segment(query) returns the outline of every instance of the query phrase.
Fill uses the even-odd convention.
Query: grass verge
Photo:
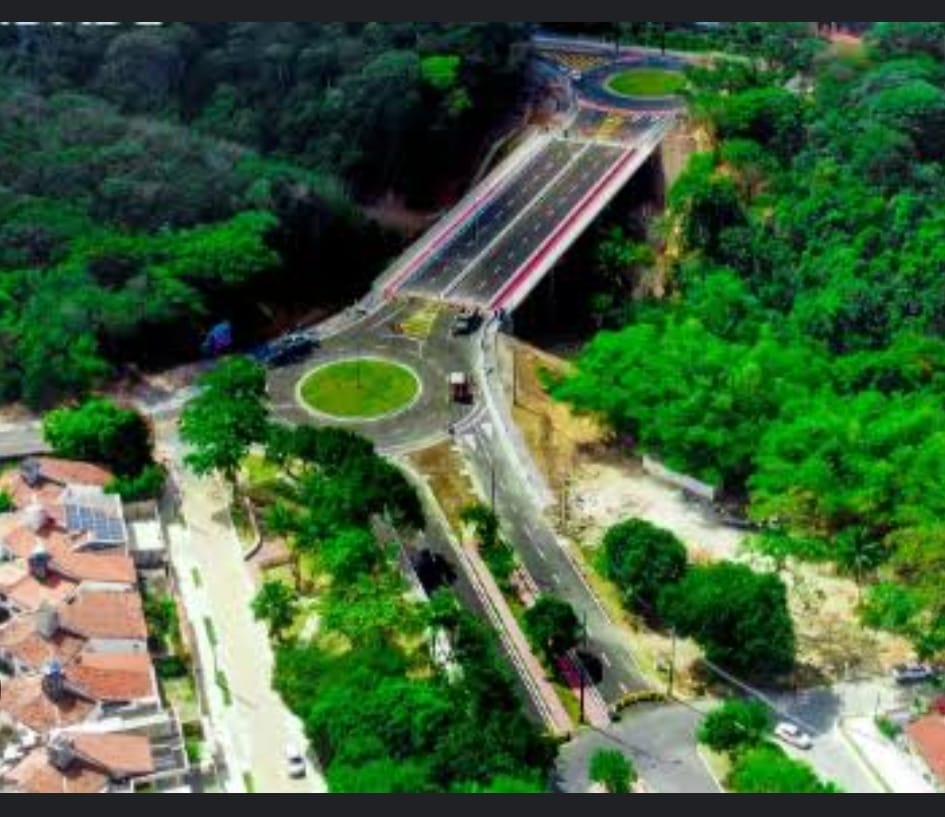
[[[680,72],[654,68],[638,68],[620,72],[612,76],[607,82],[607,89],[619,95],[642,97],[661,97],[674,95],[682,90],[686,84],[684,76]]]
[[[381,417],[404,408],[416,398],[419,390],[418,381],[412,372],[402,366],[384,361],[371,359],[342,361],[322,367],[307,376],[301,385],[301,395],[304,402],[314,410],[334,417],[368,419]]]

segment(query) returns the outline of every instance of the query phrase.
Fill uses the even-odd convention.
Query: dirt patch
[[[365,215],[382,227],[399,233],[409,238],[416,236],[428,227],[435,219],[435,214],[411,208],[406,205],[401,197],[390,193],[364,209]]]
[[[499,354],[503,374],[512,375],[503,377],[507,400],[512,407],[513,417],[541,471],[545,475],[552,490],[561,496],[568,486],[578,465],[587,461],[589,450],[605,445],[608,435],[606,429],[594,419],[576,416],[566,405],[551,400],[545,390],[541,372],[546,370],[556,377],[565,374],[569,368],[566,361],[503,335],[500,339]]]
[[[463,458],[451,443],[442,443],[430,448],[408,454],[406,459],[426,480],[442,509],[452,529],[459,533],[462,529],[460,515],[464,509],[478,501],[471,479],[464,470]]]
[[[13,425],[35,421],[38,417],[25,406],[17,403],[0,405],[0,426],[8,424]]]
[[[562,537],[576,543],[588,567],[586,574],[613,619],[624,624],[634,650],[646,668],[655,670],[669,659],[672,647],[669,637],[647,630],[638,619],[623,611],[617,591],[590,569],[597,544],[608,527],[629,517],[641,518],[673,532],[686,546],[693,561],[704,562],[731,559],[770,569],[771,565],[745,550],[746,533],[721,523],[700,504],[687,498],[683,492],[645,473],[639,460],[617,447],[605,429],[592,419],[577,416],[566,406],[550,399],[537,372],[542,367],[557,374],[566,373],[569,363],[512,338],[502,337],[499,357],[511,404],[513,356],[516,367],[514,417],[527,445],[557,499],[551,520]],[[792,564],[781,574],[788,586],[790,606],[797,630],[799,663],[810,669],[803,677],[838,679],[883,673],[912,655],[908,643],[892,635],[866,630],[857,621],[858,590],[852,580],[835,574],[829,565]],[[698,656],[698,650],[690,642],[678,642],[676,670],[690,665]],[[683,688],[699,689],[686,671],[677,679]]]

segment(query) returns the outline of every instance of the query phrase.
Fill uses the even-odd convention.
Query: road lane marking
[[[602,652],[601,655],[601,659],[604,664],[608,669],[612,668],[612,663],[607,654]]]
[[[463,282],[481,262],[493,247],[499,244],[516,225],[536,207],[541,205],[541,200],[567,172],[571,170],[581,156],[589,149],[591,145],[585,145],[582,149],[568,159],[558,173],[533,196],[528,205],[521,209],[484,249],[482,253],[458,276],[440,292],[438,297],[442,300],[447,300],[449,295],[457,291]]]

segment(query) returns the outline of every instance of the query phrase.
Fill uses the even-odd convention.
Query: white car
[[[287,771],[290,778],[295,779],[301,778],[306,776],[306,763],[303,755],[296,746],[290,744],[286,748],[285,754],[287,766]]]
[[[810,736],[792,723],[782,722],[776,726],[774,733],[777,738],[786,743],[800,749],[806,750],[812,748],[813,742]]]

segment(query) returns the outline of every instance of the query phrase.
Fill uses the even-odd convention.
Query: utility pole
[[[580,654],[577,654],[577,666],[580,678],[580,724],[585,724],[585,670],[583,660]],[[582,649],[585,654],[587,651],[587,615],[585,610],[582,616]]]
[[[494,449],[490,454],[491,485],[491,506],[493,513],[495,513],[496,505],[496,478],[495,455]]]
[[[672,643],[671,654],[668,676],[667,698],[672,699],[674,680],[674,673],[676,658],[677,635],[674,626],[671,630]]]

